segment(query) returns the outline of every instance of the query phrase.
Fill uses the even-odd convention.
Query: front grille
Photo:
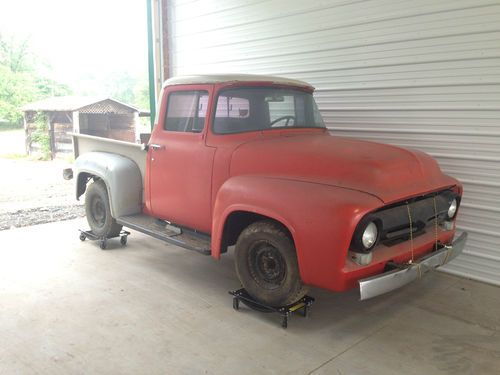
[[[377,220],[380,232],[380,242],[387,246],[392,246],[408,240],[410,236],[410,222],[408,214],[408,204],[410,209],[412,221],[413,237],[416,237],[425,233],[428,227],[434,228],[435,209],[434,208],[434,196],[436,200],[437,222],[440,224],[447,219],[447,212],[451,202],[457,195],[450,190],[445,190],[422,196],[390,205],[370,214],[370,220]]]

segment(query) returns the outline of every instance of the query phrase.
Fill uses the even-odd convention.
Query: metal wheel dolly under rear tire
[[[82,242],[86,240],[87,238],[92,241],[99,241],[99,245],[102,250],[104,250],[107,248],[108,240],[112,238],[116,238],[119,237],[120,239],[120,244],[124,247],[127,243],[127,238],[129,234],[130,236],[130,232],[122,230],[116,236],[108,237],[102,237],[97,235],[90,230],[85,231],[83,230],[79,230],[80,232],[79,238]]]

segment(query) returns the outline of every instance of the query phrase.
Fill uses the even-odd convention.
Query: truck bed
[[[143,145],[134,143],[116,140],[83,134],[71,133],[73,139],[74,153],[75,159],[81,154],[94,151],[107,152],[124,156],[134,161],[140,169],[142,177],[142,181],[144,181],[145,173],[146,159],[147,153]]]

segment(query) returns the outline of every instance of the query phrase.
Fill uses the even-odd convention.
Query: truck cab
[[[455,238],[455,222],[463,189],[458,181],[442,173],[436,161],[422,152],[369,142],[338,137],[327,130],[313,97],[314,87],[304,82],[277,77],[246,75],[206,75],[171,78],[165,82],[160,97],[156,121],[148,145],[127,145],[123,142],[96,139],[90,136],[74,135],[76,160],[77,198],[86,191],[86,211],[91,230],[105,237],[113,236],[124,226],[146,233],[159,239],[218,258],[234,245],[236,272],[247,292],[258,300],[273,306],[289,305],[304,296],[310,284],[337,292],[359,287],[362,299],[373,297],[396,288],[418,277],[423,271],[441,266],[459,254],[465,245],[466,233]]]
[[[149,142],[145,191],[145,212],[153,216],[172,221],[208,233],[212,231],[212,212],[219,189],[230,176],[231,155],[237,147],[247,142],[289,134],[326,132],[325,127],[314,101],[311,87],[291,80],[256,80],[254,76],[237,76],[232,79],[185,77],[167,81],[162,92],[159,113]],[[265,164],[267,160],[259,160],[258,155],[252,162]]]

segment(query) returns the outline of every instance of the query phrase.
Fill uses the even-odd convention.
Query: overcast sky
[[[0,5],[0,31],[21,38],[29,37],[34,51],[53,66],[57,79],[70,82],[74,76],[92,75],[97,73],[104,74],[118,70],[125,70],[136,73],[147,70],[147,47],[146,2],[142,0],[15,0],[1,0]]]

